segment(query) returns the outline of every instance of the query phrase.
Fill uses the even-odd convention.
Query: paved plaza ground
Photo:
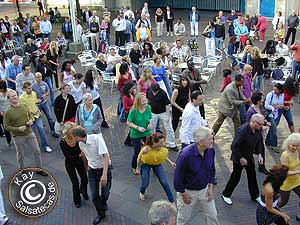
[[[151,182],[146,193],[146,201],[142,202],[138,199],[139,187],[141,180],[139,176],[132,175],[130,165],[133,149],[122,144],[128,132],[128,128],[125,123],[120,123],[116,113],[116,109],[118,94],[116,90],[111,96],[109,88],[105,87],[101,92],[102,101],[104,106],[106,116],[110,126],[110,129],[103,129],[103,135],[106,141],[114,167],[113,172],[113,183],[108,205],[109,209],[105,221],[101,224],[110,225],[129,225],[148,224],[147,213],[153,200],[166,199],[166,195],[154,175],[151,175]],[[17,166],[15,149],[6,147],[4,138],[0,138],[0,163],[5,177],[2,186],[6,211],[9,218],[16,220],[18,225],[84,225],[91,224],[96,214],[91,200],[82,202],[82,207],[78,209],[73,205],[71,184],[64,167],[64,157],[58,145],[58,139],[52,137],[48,131],[48,137],[53,153],[42,152],[42,156],[44,167],[55,176],[59,186],[59,198],[56,207],[49,214],[37,219],[30,219],[17,214],[8,202],[7,195],[8,183],[10,179],[17,170]],[[239,186],[232,195],[233,205],[228,207],[221,199],[221,193],[227,182],[232,168],[232,163],[230,159],[230,146],[233,134],[233,127],[231,121],[226,121],[216,137],[215,147],[216,153],[216,174],[218,183],[214,189],[216,204],[220,225],[256,225],[255,219],[256,203],[252,202],[248,193],[246,176],[244,172]],[[220,96],[219,89],[222,83],[222,68],[229,63],[223,61],[219,67],[216,75],[211,81],[205,91],[205,101],[206,117],[211,127],[217,117],[216,108]],[[297,224],[295,218],[298,208],[299,199],[296,198],[295,194],[291,194],[290,203],[282,209],[288,212],[292,219],[292,224]],[[286,122],[283,118],[278,127],[279,145],[289,133]],[[195,207],[190,225],[202,225],[201,212],[200,207]],[[272,154],[266,148],[266,168],[279,161],[279,155]],[[292,108],[296,130],[299,130],[299,104],[296,103]],[[166,163],[164,167],[173,191],[173,168]],[[199,30],[203,30],[207,20],[215,13],[204,11]],[[0,16],[8,14],[13,15],[14,8],[0,5]],[[25,165],[32,165],[34,161],[29,149],[27,148]],[[257,176],[260,189],[265,176],[259,172]],[[200,50],[203,55],[205,51],[204,41],[200,36]],[[186,20],[187,14],[183,11],[177,11],[179,15]],[[170,159],[176,160],[177,152],[170,152]],[[265,92],[271,88],[269,81],[265,81]],[[35,5],[23,8],[24,12],[32,10]],[[189,27],[187,21],[185,21],[188,35]],[[271,37],[273,33],[269,30],[267,37]],[[60,25],[55,25],[55,30],[59,29]],[[169,36],[165,41],[172,41]],[[262,43],[258,43],[258,47],[262,47]],[[76,68],[80,69],[77,62]]]

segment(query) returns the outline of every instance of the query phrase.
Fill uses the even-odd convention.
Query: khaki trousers
[[[37,167],[41,167],[41,152],[35,135],[32,131],[29,135],[25,136],[18,136],[14,137],[14,144],[16,149],[16,153],[17,159],[19,166],[20,169],[24,168],[24,155],[25,149],[29,150],[33,153],[35,161]]]
[[[200,224],[207,225],[219,225],[219,223],[217,217],[217,213],[214,200],[210,201],[207,201],[207,187],[203,189],[198,191],[199,190],[184,190],[190,195],[191,199],[191,203],[188,205],[183,202],[183,199],[181,193],[177,193],[177,205],[178,209],[177,218],[177,225],[188,225],[194,207],[197,202],[200,207],[201,207],[201,211],[204,216],[204,217],[202,221],[204,222]]]
[[[223,114],[220,111],[218,114],[218,117],[214,124],[212,128],[214,132],[215,136],[217,133],[224,121],[227,117],[227,116]],[[237,111],[233,116],[232,118],[234,126],[234,131],[236,131],[236,129],[240,127],[241,124],[240,123],[239,113]]]

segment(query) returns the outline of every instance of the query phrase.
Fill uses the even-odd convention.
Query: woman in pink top
[[[259,37],[260,35],[260,40],[261,42],[265,40],[265,33],[268,27],[268,23],[265,17],[263,16],[259,16],[257,25],[256,26],[256,30],[259,30],[260,33]]]
[[[138,82],[137,88],[138,92],[142,92],[146,94],[148,88],[151,87],[152,84],[156,83],[156,82],[152,75],[152,70],[149,68],[145,68],[142,73]]]

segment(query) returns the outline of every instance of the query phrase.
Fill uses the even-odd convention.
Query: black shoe
[[[53,137],[58,138],[59,138],[59,134],[55,133],[54,131],[52,134]]]
[[[105,121],[104,120],[101,124],[101,127],[105,128],[109,128],[109,126],[107,122]]]
[[[87,193],[81,193],[83,197],[85,200],[89,200],[89,197]]]
[[[169,149],[170,150],[178,152],[179,150],[177,146],[171,148],[170,146]]]
[[[93,221],[93,225],[99,224],[101,222],[103,222],[101,221],[105,218],[105,214],[100,216],[99,214]]]
[[[75,203],[75,206],[76,208],[80,208],[81,207],[81,203]]]
[[[133,146],[132,142],[130,141],[126,141],[125,140],[124,145],[131,147]]]
[[[296,220],[299,221],[300,221],[300,216],[299,212],[296,216]]]
[[[259,172],[264,173],[266,175],[270,174],[269,173],[269,171],[264,167],[266,166],[260,166],[259,168]]]
[[[44,176],[45,177],[49,175],[45,172],[41,170],[39,171],[38,171],[35,173],[41,176]]]

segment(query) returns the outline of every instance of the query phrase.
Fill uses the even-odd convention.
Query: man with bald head
[[[291,14],[288,18],[287,23],[288,28],[287,30],[287,34],[285,40],[285,44],[287,44],[290,36],[292,34],[291,46],[292,45],[295,43],[295,39],[297,28],[299,25],[299,19],[298,15],[297,15],[295,10],[293,10]]]
[[[263,115],[259,114],[254,114],[251,118],[249,123],[244,123],[241,127],[237,129],[234,139],[231,146],[232,153],[231,155],[231,159],[233,162],[233,170],[231,174],[230,178],[222,194],[223,201],[231,206],[232,203],[231,196],[234,190],[238,184],[240,180],[242,171],[245,168],[247,175],[248,183],[248,187],[250,194],[252,200],[260,203],[259,191],[256,177],[255,164],[253,154],[258,154],[258,160],[260,165],[263,165],[264,161],[264,148],[262,132],[262,128],[265,124],[265,119]],[[267,170],[263,172],[267,174]]]

